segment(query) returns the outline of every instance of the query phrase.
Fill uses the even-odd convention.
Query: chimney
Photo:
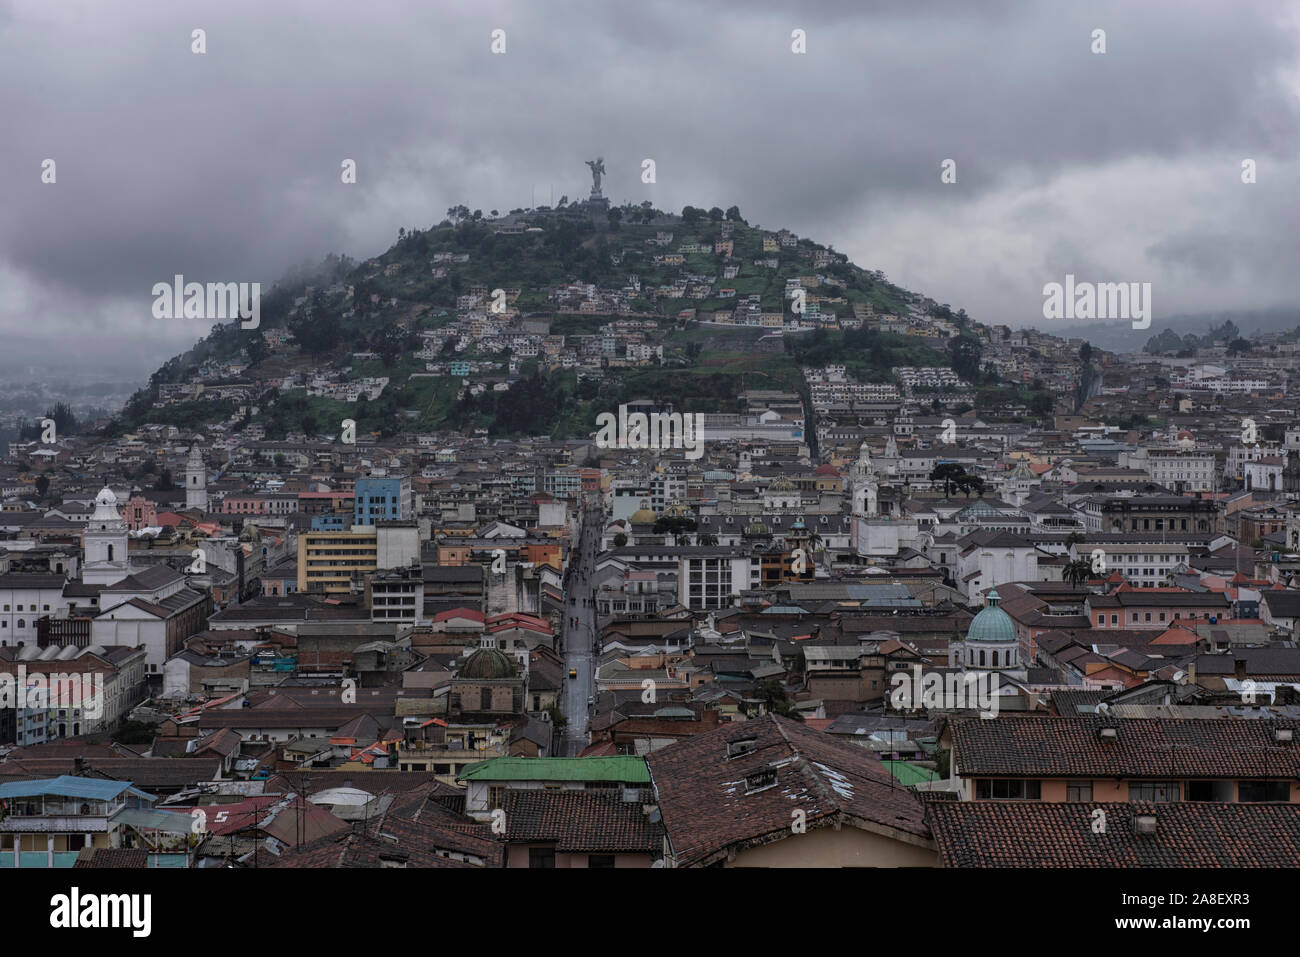
[[[1097,729],[1098,739],[1103,742],[1115,742],[1117,739],[1117,727],[1113,726],[1104,726]]]
[[[1155,835],[1157,831],[1157,817],[1153,814],[1138,814],[1133,817],[1134,834],[1139,835]]]
[[[1236,658],[1234,661],[1234,675],[1238,680],[1247,678],[1247,664],[1244,658]]]
[[[1289,728],[1278,727],[1274,729],[1274,740],[1279,744],[1290,744],[1293,740],[1293,729]]]

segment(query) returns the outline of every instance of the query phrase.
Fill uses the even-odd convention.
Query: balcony
[[[0,833],[106,833],[109,829],[107,817],[55,814],[51,815],[9,816],[0,822]]]

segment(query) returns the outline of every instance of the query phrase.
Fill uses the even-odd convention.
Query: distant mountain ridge
[[[1236,326],[1241,336],[1246,338],[1263,333],[1292,331],[1300,326],[1300,307],[1279,307],[1265,310],[1231,310],[1192,314],[1180,314],[1152,324],[1150,329],[1133,329],[1129,322],[1109,322],[1077,323],[1066,326],[1033,324],[1032,328],[1065,338],[1081,338],[1091,342],[1094,347],[1117,353],[1140,353],[1151,339],[1167,331],[1178,336],[1207,334],[1229,321]]]

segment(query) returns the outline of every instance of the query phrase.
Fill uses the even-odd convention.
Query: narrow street
[[[585,512],[580,537],[574,548],[573,567],[568,584],[564,625],[565,690],[562,696],[562,710],[568,720],[560,750],[561,756],[575,756],[586,746],[589,715],[589,698],[595,694],[593,643],[595,639],[595,615],[592,578],[595,568],[595,553],[598,547],[600,530],[603,520],[599,506],[583,504]],[[568,677],[569,670],[576,670],[576,677]]]

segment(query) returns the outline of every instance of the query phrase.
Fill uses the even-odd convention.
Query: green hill
[[[407,231],[384,253],[363,263],[331,254],[318,267],[286,276],[262,297],[260,328],[246,331],[236,323],[220,325],[191,350],[168,361],[130,401],[109,429],[119,434],[150,421],[189,427],[225,420],[234,424],[261,423],[271,438],[292,431],[333,434],[342,418],[356,419],[359,432],[485,428],[494,434],[589,435],[596,413],[635,397],[663,398],[693,411],[740,411],[737,395],[745,388],[801,389],[800,364],[841,363],[867,381],[887,381],[895,365],[948,365],[953,361],[945,340],[862,329],[806,332],[758,342],[771,328],[699,323],[751,296],[764,314],[793,317],[786,281],[802,277],[814,283],[823,316],[853,317],[855,307],[878,315],[947,310],[805,238],[773,249],[775,233],[687,206],[684,218],[640,205],[614,209],[605,223],[584,204],[560,209],[518,210],[490,221],[460,206],[432,228]],[[650,344],[663,346],[663,364],[580,373],[576,368],[543,370],[539,357],[512,357],[446,342],[432,355],[416,356],[422,345],[458,319],[458,304],[498,289],[508,292],[510,315],[553,336],[593,336],[610,321],[652,319],[659,323]],[[307,392],[313,376],[334,377],[341,384],[386,376],[388,383],[377,397],[353,402]],[[479,363],[471,379],[510,388],[462,396],[462,376],[426,372],[455,360]],[[579,312],[560,308],[567,289],[577,285],[618,297],[619,310],[589,303]],[[202,394],[176,398],[177,385],[204,383]],[[713,247],[730,239],[730,258]],[[288,343],[272,341],[282,331]]]

